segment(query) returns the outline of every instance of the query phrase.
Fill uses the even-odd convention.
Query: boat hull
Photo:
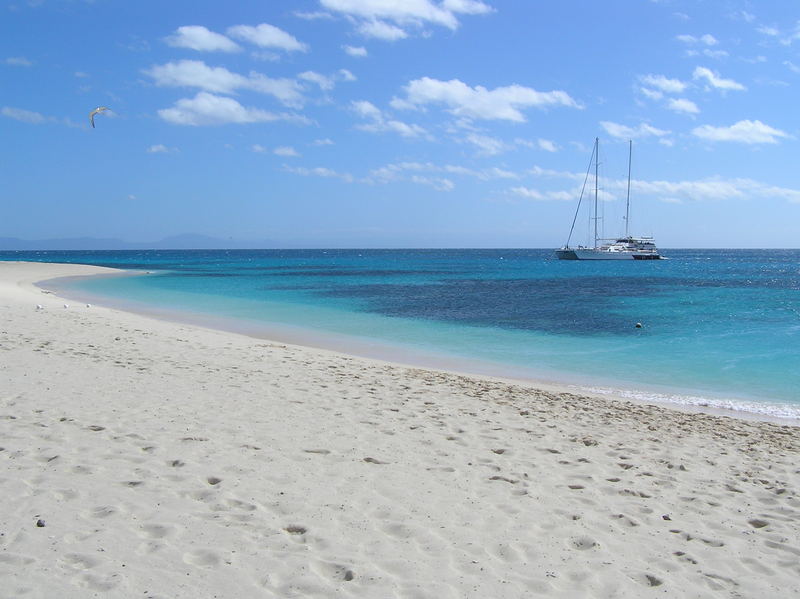
[[[657,260],[662,258],[658,253],[644,252],[609,251],[590,249],[581,249],[563,248],[555,251],[557,259],[564,260]]]

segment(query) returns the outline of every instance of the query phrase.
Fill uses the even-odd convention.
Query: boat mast
[[[627,194],[626,202],[625,231],[625,238],[629,237],[629,214],[630,196],[631,174],[632,145],[632,140],[629,140],[629,166],[628,171]]]
[[[598,248],[598,187],[599,155],[599,137],[596,137],[595,144],[595,187],[594,210],[594,248]]]

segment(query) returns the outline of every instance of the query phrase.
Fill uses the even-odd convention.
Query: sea
[[[55,282],[60,292],[113,306],[287,342],[294,342],[422,366],[561,384],[577,390],[663,403],[702,407],[782,419],[800,419],[800,250],[661,250],[668,259],[657,261],[560,261],[547,249],[293,250],[0,251],[0,260],[83,263],[124,269],[137,276],[93,277]]]

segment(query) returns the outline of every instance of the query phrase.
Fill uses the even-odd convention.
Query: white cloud
[[[540,138],[537,141],[539,148],[548,152],[554,153],[558,151],[557,145],[552,141]]]
[[[677,79],[672,79],[668,78],[663,75],[655,75],[649,74],[644,76],[640,77],[641,81],[650,87],[654,87],[663,92],[668,93],[681,93],[686,89],[687,84]]]
[[[699,37],[696,37],[692,35],[684,34],[676,36],[676,39],[688,45],[692,45],[699,44],[708,46],[712,46],[718,44],[718,40],[713,36],[709,34],[705,34]]]
[[[350,82],[356,80],[355,76],[349,71],[345,69],[340,69],[338,72],[330,76],[323,75],[312,71],[307,71],[299,74],[298,78],[318,85],[321,90],[328,91],[333,90],[337,82],[342,81]]]
[[[438,3],[428,0],[403,0],[402,2],[393,0],[320,0],[320,4],[326,9],[343,14],[354,22],[358,31],[368,37],[391,41],[402,39],[408,36],[408,29],[419,29],[427,25],[441,26],[453,30],[458,29],[460,15],[474,15],[487,14],[493,10],[490,6],[480,0],[444,0]]]
[[[322,138],[324,139],[318,139],[313,141],[311,145],[316,146],[323,146],[334,145],[334,143],[331,139],[327,138]]]
[[[491,156],[499,154],[507,150],[508,146],[501,140],[488,136],[471,133],[464,140],[480,149],[480,155]]]
[[[540,191],[536,189],[520,186],[509,189],[511,193],[527,199],[538,201],[570,201],[575,200],[577,196],[574,192],[560,190],[552,191]]]
[[[404,87],[406,98],[394,101],[392,105],[396,107],[419,107],[429,104],[443,104],[451,114],[461,117],[491,120],[507,120],[517,122],[526,122],[521,109],[532,107],[565,106],[575,108],[582,107],[564,91],[540,92],[531,88],[514,85],[489,90],[481,86],[471,87],[456,79],[445,81],[424,77],[413,81]]]
[[[657,90],[653,90],[646,88],[640,88],[641,93],[651,100],[659,100],[663,98],[663,93]]]
[[[353,176],[348,173],[341,173],[332,169],[325,167],[305,168],[307,167],[291,167],[284,165],[283,170],[287,172],[304,176],[313,176],[327,178],[336,178],[349,183],[353,182],[354,180]]]
[[[267,122],[279,120],[306,122],[302,117],[286,114],[278,114],[255,108],[244,107],[235,100],[231,98],[219,96],[205,92],[199,92],[193,99],[179,99],[173,107],[159,110],[158,114],[164,120],[175,124],[195,126],[214,125],[233,123],[246,123]]]
[[[800,66],[796,65],[790,61],[787,60],[783,62],[783,65],[787,67],[788,69],[797,74],[800,74]]]
[[[276,155],[287,157],[299,157],[300,155],[293,147],[287,146],[281,146],[274,149],[273,152]]]
[[[170,62],[163,65],[156,65],[143,72],[155,80],[156,85],[178,87],[197,87],[209,92],[226,93],[232,93],[239,88],[247,87],[248,81],[246,77],[229,71],[223,67],[210,67],[202,61],[190,60],[182,60],[178,62]]]
[[[155,80],[157,86],[192,87],[215,93],[233,94],[239,89],[248,89],[273,96],[287,106],[298,107],[302,105],[304,99],[302,95],[300,86],[296,81],[289,79],[273,79],[253,71],[247,77],[230,71],[222,67],[210,67],[202,61],[182,60],[154,66],[143,72]]]
[[[33,65],[33,62],[24,57],[11,57],[4,59],[4,63],[11,66],[16,66],[29,67]]]
[[[449,164],[445,165],[437,165],[432,163],[402,162],[389,164],[371,171],[365,181],[369,183],[383,183],[406,180],[406,173],[410,172],[415,173],[419,172],[441,174],[452,176],[462,176],[473,177],[484,181],[496,179],[519,179],[518,174],[494,167],[480,170],[476,170],[461,166]]]
[[[699,180],[673,181],[656,180],[652,181],[632,179],[631,184],[631,193],[638,197],[649,197],[658,201],[681,203],[691,201],[718,201],[752,199],[758,198],[767,199],[781,199],[800,204],[800,190],[774,186],[746,178],[722,179],[717,176]],[[576,199],[577,195],[575,191],[564,190],[542,192],[536,189],[518,187],[510,190],[514,194],[536,200]],[[584,180],[585,174],[554,171],[534,167],[531,172],[535,175],[542,175],[573,180],[579,182]],[[623,197],[627,187],[627,178],[604,180],[604,188],[611,193],[617,193]]]
[[[327,91],[332,90],[335,86],[335,81],[330,77],[311,71],[306,71],[298,75],[298,78],[315,84],[319,86],[321,90]]]
[[[693,73],[693,79],[705,79],[709,85],[717,89],[724,90],[746,90],[745,86],[731,79],[725,79],[720,77],[719,74],[704,67],[696,67]]]
[[[779,187],[763,183],[747,178],[738,178],[727,180],[716,178],[709,178],[695,181],[649,181],[633,180],[631,184],[632,192],[638,195],[654,196],[664,201],[674,200],[685,201],[695,200],[706,201],[716,201],[759,198],[770,199],[783,199],[795,203],[800,203],[800,190]],[[621,186],[625,183],[621,181],[617,184]]]
[[[456,14],[485,14],[492,11],[491,7],[482,2],[474,0],[446,0],[438,5],[428,0],[405,0],[401,2],[390,0],[320,0],[320,4],[326,8],[354,17],[374,20],[379,19],[388,20],[401,24],[408,24],[427,23],[439,25],[455,30],[459,24]]]
[[[242,50],[237,44],[225,36],[221,34],[213,32],[202,26],[181,26],[174,33],[165,39],[168,45],[175,47],[182,47],[192,49],[198,51],[209,51],[234,52]]]
[[[255,153],[262,153],[266,152],[266,148],[263,146],[259,144],[256,144],[252,145],[251,150]]]
[[[367,50],[363,46],[357,47],[346,45],[342,47],[346,53],[351,56],[356,57],[366,57],[368,54]]]
[[[653,136],[662,137],[670,134],[671,131],[658,129],[646,123],[641,123],[638,127],[634,128],[627,126],[607,121],[603,121],[599,123],[611,136],[619,138],[630,139]]]
[[[667,105],[670,110],[690,114],[696,114],[700,112],[696,104],[690,100],[681,98],[682,99],[669,99]]]
[[[49,119],[40,113],[17,108],[9,107],[5,106],[0,110],[0,114],[18,121],[30,124],[41,124],[51,119]]]
[[[427,134],[424,128],[414,124],[410,125],[393,119],[387,118],[381,110],[368,101],[352,101],[351,108],[355,113],[372,122],[365,124],[357,125],[356,128],[364,131],[373,132],[394,132],[404,137],[411,138],[423,136]]]
[[[753,121],[747,120],[742,120],[728,127],[716,127],[709,125],[703,125],[692,130],[692,134],[702,139],[713,141],[728,141],[749,144],[778,143],[779,138],[787,138],[791,136],[785,132],[769,126],[758,120]]]
[[[292,14],[297,17],[301,19],[308,20],[330,20],[334,18],[330,13],[321,11],[307,12],[303,12],[297,11]]]
[[[725,58],[729,56],[729,52],[722,50],[718,50],[704,49],[702,53],[706,56],[710,58],[715,59]]]
[[[757,28],[758,32],[771,37],[776,37],[780,35],[780,31],[777,28],[765,26],[761,26]]]
[[[400,39],[404,39],[409,36],[404,30],[397,26],[380,21],[372,20],[362,22],[357,29],[364,37],[377,39],[387,41],[395,41]]]
[[[166,146],[162,144],[155,144],[146,149],[147,153],[169,153],[170,149]]]
[[[250,42],[260,47],[277,48],[289,52],[300,51],[305,52],[309,49],[307,45],[299,41],[293,36],[286,32],[272,25],[264,23],[257,26],[239,25],[228,28],[227,33],[233,37]]]

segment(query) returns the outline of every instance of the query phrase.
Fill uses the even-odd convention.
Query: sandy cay
[[[164,321],[97,306],[71,303],[32,285],[59,276],[101,273],[108,270],[89,266],[0,262],[0,598],[343,598],[406,599],[568,597],[681,597],[780,598],[800,595],[800,428],[540,390],[520,383],[413,368]]]

